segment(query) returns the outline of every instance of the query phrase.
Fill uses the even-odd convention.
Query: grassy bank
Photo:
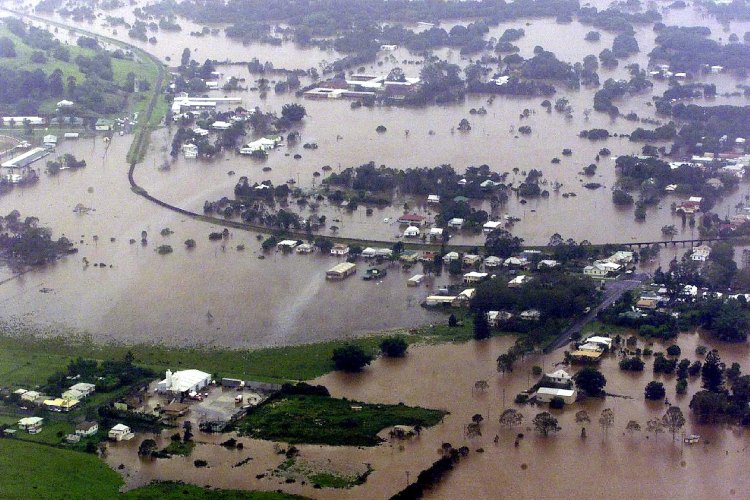
[[[104,499],[117,498],[119,489],[123,482],[120,476],[95,456],[12,439],[0,439],[0,470],[4,471],[0,480],[0,498],[7,499],[50,498],[91,498]]]
[[[223,500],[290,500],[301,499],[305,497],[276,492],[243,491],[239,490],[205,489],[197,486],[174,482],[157,482],[125,493],[122,497],[128,500],[173,500],[177,499],[188,500],[206,499]]]
[[[317,395],[289,395],[270,401],[255,409],[237,423],[239,433],[257,438],[296,444],[319,444],[341,446],[373,446],[380,442],[377,433],[386,428],[395,425],[404,425],[428,427],[439,423],[445,413],[441,411],[401,405],[369,404]],[[362,407],[356,410],[352,406]]]

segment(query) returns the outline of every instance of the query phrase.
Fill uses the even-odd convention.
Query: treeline
[[[22,220],[19,211],[15,210],[0,219],[0,253],[13,264],[22,266],[31,265],[41,265],[55,260],[62,256],[75,251],[72,243],[64,236],[56,240],[52,239],[50,229],[38,226],[38,217],[27,217]]]
[[[657,45],[649,55],[652,62],[665,62],[669,64],[672,71],[689,71],[696,72],[706,65],[720,65],[727,69],[747,69],[750,65],[750,46],[740,43],[722,44],[708,38],[711,33],[710,29],[703,27],[685,27],[671,26],[662,28],[655,40]]]

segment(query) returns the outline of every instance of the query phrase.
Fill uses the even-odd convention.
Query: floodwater
[[[256,234],[237,230],[225,244],[208,242],[207,233],[221,229],[182,217],[150,203],[130,191],[124,157],[132,138],[116,136],[108,149],[100,138],[63,142],[57,149],[87,160],[89,166],[78,172],[63,171],[54,179],[43,174],[37,185],[16,189],[0,198],[0,214],[17,209],[79,243],[79,254],[0,285],[0,298],[6,322],[31,322],[48,326],[53,332],[83,331],[100,341],[144,342],[157,341],[178,345],[252,347],[316,341],[442,320],[417,305],[428,292],[425,288],[407,289],[404,282],[410,275],[394,268],[382,282],[370,283],[355,277],[341,283],[325,283],[323,275],[336,259],[272,253],[259,260]],[[211,162],[177,159],[163,170],[174,126],[154,132],[146,159],[135,171],[136,182],[150,193],[170,203],[199,212],[205,201],[231,195],[238,178],[246,174],[252,183],[270,179],[277,185],[293,178],[303,189],[315,189],[321,181],[312,175],[328,164],[336,171],[370,161],[400,168],[451,164],[458,170],[487,163],[496,172],[521,171],[508,177],[518,183],[529,168],[542,169],[547,183],[562,182],[561,192],[523,204],[514,196],[493,217],[509,214],[522,219],[511,230],[530,244],[545,244],[553,233],[597,243],[661,239],[661,226],[675,224],[680,232],[676,237],[692,235],[668,209],[675,197],[665,197],[657,207],[650,208],[646,222],[635,222],[631,209],[622,210],[612,205],[610,190],[616,179],[611,158],[602,158],[596,175],[588,180],[578,173],[606,146],[615,154],[637,153],[642,146],[617,137],[596,143],[578,138],[579,130],[603,126],[613,133],[630,133],[638,124],[592,112],[587,119],[584,112],[592,107],[595,89],[571,91],[559,87],[557,97],[567,97],[573,108],[573,118],[543,111],[541,99],[497,97],[491,105],[486,97],[471,96],[461,104],[410,109],[391,107],[351,110],[348,101],[312,101],[272,92],[263,100],[256,91],[237,92],[245,106],[278,112],[285,102],[303,102],[309,115],[300,128],[302,139],[297,145],[272,152],[264,163],[229,152]],[[245,46],[222,36],[190,37],[199,27],[181,19],[181,33],[157,32],[158,44],[140,44],[173,65],[184,47],[191,47],[195,58],[211,57],[231,61],[272,60],[277,67],[305,68],[338,58],[336,52],[297,48],[294,44]],[[489,36],[498,38],[507,27],[524,27],[527,35],[517,42],[524,57],[530,57],[536,44],[556,52],[561,59],[575,62],[610,45],[613,35],[603,32],[601,42],[592,45],[582,39],[591,28],[575,22],[567,25],[537,19],[508,23],[492,29]],[[434,215],[423,199],[407,198],[367,216],[363,207],[351,213],[323,202],[319,209],[343,235],[396,240],[401,230],[390,221],[402,212],[403,202],[431,219]],[[384,73],[399,64],[410,77],[419,73],[418,57],[401,48],[363,70]],[[729,37],[722,26],[690,9],[666,14],[665,23],[709,24],[716,39]],[[622,111],[654,118],[650,93],[617,102]],[[628,61],[645,65],[655,37],[651,29],[638,28],[641,52]],[[719,214],[733,213],[736,203],[743,201],[747,188],[744,184],[715,208]],[[131,42],[121,26],[116,36],[103,18],[80,27]],[[739,82],[728,75],[711,75],[704,78],[717,84],[719,93],[733,92]],[[221,72],[248,79],[244,84],[251,87],[253,78],[242,65],[221,66]],[[471,60],[445,48],[437,53],[464,67]],[[600,70],[600,80],[626,77],[625,62],[615,71]],[[461,233],[455,242],[481,244],[482,236]],[[466,134],[452,130],[466,116],[473,128]],[[745,104],[744,97],[719,97],[713,103]],[[158,245],[171,244],[175,253],[161,257],[154,251]],[[107,14],[132,20],[131,6]],[[749,23],[731,23],[731,31],[741,34],[750,29]],[[82,215],[71,212],[78,202],[96,211]],[[519,137],[512,131],[527,123],[533,134]],[[198,248],[188,252],[182,243],[190,237],[198,241]],[[581,185],[592,180],[605,186],[592,192]],[[485,116],[469,115],[470,108],[486,107]],[[142,230],[148,231],[148,246],[139,245]],[[302,149],[304,142],[317,142],[318,150]],[[655,81],[654,94],[661,94],[666,84]],[[167,226],[176,233],[162,238],[158,233]],[[388,127],[385,135],[374,132],[379,123]],[[563,147],[574,150],[571,158],[561,155]],[[518,118],[525,108],[533,110],[529,118]],[[576,192],[577,197],[562,198],[565,192]],[[2,269],[2,278],[11,277],[11,271]],[[562,160],[556,166],[549,162],[554,156]],[[444,284],[451,278],[442,277],[434,285]],[[681,250],[669,248],[662,256]]]
[[[227,450],[215,444],[232,436],[196,434],[199,445],[191,457],[152,461],[137,458],[136,451],[142,437],[109,447],[107,462],[116,469],[122,463],[128,489],[155,479],[174,479],[220,487],[278,489],[319,498],[389,498],[438,458],[441,443],[470,447],[471,453],[426,497],[431,498],[585,498],[620,497],[625,490],[629,498],[744,498],[750,490],[750,479],[738,472],[750,465],[746,431],[732,427],[695,424],[687,407],[694,392],[700,389],[700,377],[691,378],[687,395],[675,397],[675,375],[653,377],[648,357],[646,371],[635,375],[618,370],[616,354],[601,361],[601,369],[608,381],[606,389],[610,396],[551,411],[559,421],[561,432],[544,439],[530,427],[530,419],[547,407],[518,406],[513,403],[514,396],[536,382],[530,374],[533,365],[542,366],[547,373],[555,370],[562,357],[562,350],[545,356],[533,355],[518,363],[512,373],[503,375],[495,371],[495,359],[512,344],[513,338],[505,337],[483,342],[412,346],[405,360],[378,359],[360,375],[333,373],[312,381],[327,386],[333,396],[368,402],[400,403],[448,410],[444,422],[407,441],[388,441],[375,448],[335,448],[299,445],[301,460],[315,463],[326,458],[329,470],[346,471],[359,464],[370,464],[374,470],[364,485],[348,490],[316,490],[302,483],[286,484],[278,477],[255,478],[274,469],[285,459],[271,443],[241,438],[245,446],[243,451]],[[661,402],[644,402],[643,387],[654,378],[665,383],[668,399],[683,410],[687,420],[684,432],[702,436],[699,445],[682,445],[667,432],[655,438],[644,431],[630,435],[623,431],[628,420],[637,420],[644,429],[647,420],[662,417],[667,407]],[[701,333],[683,334],[676,342],[682,349],[682,358],[699,359],[693,352],[698,344],[719,348],[724,363],[746,362],[749,346],[716,344]],[[501,429],[498,419],[504,408],[517,407],[527,418],[521,429]],[[464,438],[464,427],[477,412],[484,417],[479,438]],[[582,439],[573,415],[585,408],[593,422],[587,426],[587,439]],[[603,408],[612,408],[616,419],[608,433],[597,424]],[[487,380],[490,386],[484,393],[472,390],[476,380]],[[199,457],[208,461],[210,469],[195,469],[191,462]],[[513,444],[517,431],[525,434],[517,449]],[[241,467],[230,467],[249,456],[253,459]],[[653,350],[663,351],[668,344],[656,345]]]

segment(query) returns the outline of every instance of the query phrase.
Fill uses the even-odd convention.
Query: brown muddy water
[[[404,282],[410,276],[393,270],[381,283],[365,283],[357,277],[335,284],[323,281],[324,271],[335,263],[334,259],[273,253],[260,261],[255,234],[236,230],[225,245],[207,242],[208,232],[221,229],[184,218],[147,202],[130,191],[124,158],[132,136],[115,137],[108,149],[100,138],[62,142],[57,153],[71,152],[90,164],[80,172],[65,171],[53,178],[44,175],[36,185],[12,191],[0,198],[0,213],[18,209],[25,215],[37,215],[46,226],[79,242],[79,254],[0,286],[0,298],[6,323],[32,322],[50,326],[51,331],[82,330],[102,341],[160,341],[178,345],[207,345],[250,347],[315,341],[440,320],[417,305],[428,292],[425,288],[407,289]],[[618,210],[611,202],[610,189],[616,180],[611,158],[602,158],[594,180],[606,187],[593,191],[581,187],[585,180],[579,173],[605,145],[615,154],[637,153],[641,146],[616,137],[596,144],[578,138],[578,131],[601,126],[615,133],[630,133],[638,124],[592,112],[587,119],[584,112],[592,107],[595,88],[572,91],[560,88],[556,97],[568,97],[574,111],[571,119],[539,107],[540,99],[496,98],[490,106],[486,98],[470,97],[462,104],[411,109],[381,107],[351,110],[348,101],[312,101],[271,93],[263,101],[257,92],[238,92],[245,106],[278,112],[285,102],[303,102],[309,114],[301,128],[302,138],[299,145],[272,152],[262,163],[230,153],[212,162],[178,159],[162,170],[175,127],[154,132],[146,159],[135,171],[136,181],[151,194],[179,206],[200,212],[205,201],[230,196],[239,176],[247,175],[252,182],[269,179],[278,184],[292,178],[306,190],[320,184],[312,174],[328,164],[336,170],[370,161],[396,167],[433,166],[447,162],[459,169],[485,163],[497,172],[522,171],[509,177],[518,183],[529,168],[541,168],[548,183],[562,182],[561,192],[523,205],[514,197],[492,217],[507,214],[522,218],[511,230],[531,244],[545,244],[553,233],[591,242],[622,242],[661,239],[661,226],[675,224],[683,237],[693,234],[671,215],[669,205],[676,197],[665,197],[659,205],[650,209],[645,223],[634,222],[632,210]],[[141,45],[160,57],[175,60],[184,47],[192,47],[195,58],[210,57],[240,61],[256,58],[273,61],[277,67],[304,68],[338,57],[336,53],[300,48],[288,42],[280,47],[246,46],[222,37],[190,38],[195,26],[184,20],[182,33],[157,33],[158,43]],[[582,40],[589,27],[578,23],[559,25],[548,19],[502,24],[488,35],[498,37],[505,28],[523,26],[527,35],[518,42],[522,55],[529,58],[538,43],[557,53],[560,58],[574,62],[611,44],[612,35],[605,33],[596,45]],[[396,241],[401,229],[390,221],[401,212],[402,202],[431,219],[434,215],[421,199],[404,199],[367,217],[363,208],[351,213],[323,203],[319,211],[340,228],[339,234]],[[408,75],[417,76],[419,65],[402,63],[419,59],[402,48],[364,69],[383,73],[400,64]],[[691,9],[666,13],[665,23],[709,24],[716,39],[729,37],[720,25]],[[618,102],[622,112],[635,111],[641,116],[654,117],[650,93]],[[645,65],[655,34],[644,27],[638,30],[641,52],[628,61]],[[716,207],[718,214],[733,213],[735,205],[745,199],[746,183]],[[720,93],[733,91],[739,82],[727,75],[709,75],[704,78],[717,84]],[[131,42],[123,28],[115,35],[102,19],[83,28]],[[471,61],[456,51],[442,50],[439,54],[464,67]],[[600,70],[601,79],[626,77],[624,62],[615,71]],[[451,130],[465,116],[474,127],[467,135]],[[222,71],[253,80],[243,66],[224,66]],[[463,233],[455,242],[481,244],[482,237]],[[165,256],[155,254],[156,246],[169,243],[176,252]],[[96,210],[85,216],[71,212],[78,202]],[[142,229],[149,233],[149,245],[129,244],[131,238],[139,240]],[[534,129],[531,135],[516,137],[515,129],[527,123]],[[713,103],[746,103],[746,98],[718,97]],[[731,23],[731,31],[741,34],[750,29],[749,23]],[[196,250],[186,251],[182,243],[190,237],[199,242]],[[469,115],[470,108],[486,107],[487,116]],[[320,149],[306,151],[300,144],[316,141]],[[106,267],[83,267],[82,257]],[[163,238],[158,232],[167,226],[176,233]],[[108,14],[132,16],[130,7]],[[660,94],[666,85],[655,81],[654,94]],[[529,118],[518,119],[525,107],[533,111]],[[389,130],[380,136],[374,130],[381,123]],[[560,155],[566,146],[574,150],[571,158]],[[562,198],[563,192],[575,192],[578,197]],[[561,157],[560,165],[549,164],[554,156]],[[10,270],[2,269],[2,278],[11,276]],[[669,248],[663,255],[682,250]]]
[[[135,454],[142,435],[129,443],[110,445],[106,462],[116,469],[122,464],[128,489],[155,479],[173,479],[214,486],[288,491],[318,498],[388,498],[406,485],[407,475],[412,480],[439,457],[438,450],[443,442],[469,447],[471,452],[427,498],[614,498],[746,498],[750,491],[750,480],[740,472],[750,465],[746,431],[734,427],[697,425],[687,409],[693,393],[700,389],[700,378],[691,378],[687,395],[675,397],[675,376],[657,376],[665,385],[668,399],[683,410],[687,418],[686,433],[702,436],[699,445],[681,445],[679,433],[674,441],[668,432],[655,438],[644,431],[629,435],[624,430],[628,420],[637,420],[644,429],[647,420],[662,417],[667,407],[661,402],[644,402],[643,389],[653,378],[650,359],[643,374],[631,374],[619,371],[616,354],[604,359],[600,366],[608,381],[606,391],[614,395],[573,405],[553,412],[563,430],[544,439],[529,426],[534,415],[548,408],[514,405],[513,397],[536,381],[530,374],[533,365],[543,366],[546,372],[554,371],[562,358],[561,350],[545,356],[532,356],[519,363],[511,374],[501,375],[495,371],[495,359],[512,344],[513,338],[505,337],[483,342],[413,346],[404,360],[379,359],[359,375],[333,373],[312,381],[328,386],[333,396],[368,402],[400,403],[449,410],[443,422],[410,440],[386,442],[374,448],[299,446],[301,460],[316,463],[327,459],[327,470],[346,471],[369,463],[374,470],[364,485],[347,490],[317,490],[300,482],[285,485],[282,478],[267,476],[258,480],[255,474],[268,474],[285,459],[271,443],[241,438],[246,447],[241,451],[230,451],[216,445],[231,435],[209,436],[198,432],[196,440],[212,443],[199,445],[191,457],[142,462]],[[718,348],[725,363],[739,362],[747,367],[747,345],[716,345],[701,333],[690,333],[677,339],[685,359],[698,359],[693,350],[700,344]],[[502,429],[497,421],[504,408],[515,407],[527,417],[522,429]],[[484,416],[481,438],[465,439],[464,427],[477,412]],[[606,433],[597,425],[599,414],[604,407],[614,409],[615,425]],[[588,439],[582,439],[573,415],[584,408],[593,422],[587,426]],[[488,380],[490,388],[482,394],[472,389],[477,380]],[[209,462],[209,469],[195,469],[191,461],[200,458]],[[513,443],[517,432],[525,433],[517,449]],[[247,457],[253,457],[245,466],[231,467]],[[655,350],[664,350],[668,344],[656,345]]]

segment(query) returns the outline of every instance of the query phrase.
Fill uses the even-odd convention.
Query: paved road
[[[598,306],[592,308],[590,312],[562,331],[560,335],[545,350],[545,352],[550,352],[565,346],[569,344],[571,335],[575,332],[581,331],[585,325],[595,320],[599,311],[612,304],[618,300],[626,291],[635,289],[651,279],[647,273],[640,273],[642,274],[623,275],[617,280],[607,282],[602,301]]]

